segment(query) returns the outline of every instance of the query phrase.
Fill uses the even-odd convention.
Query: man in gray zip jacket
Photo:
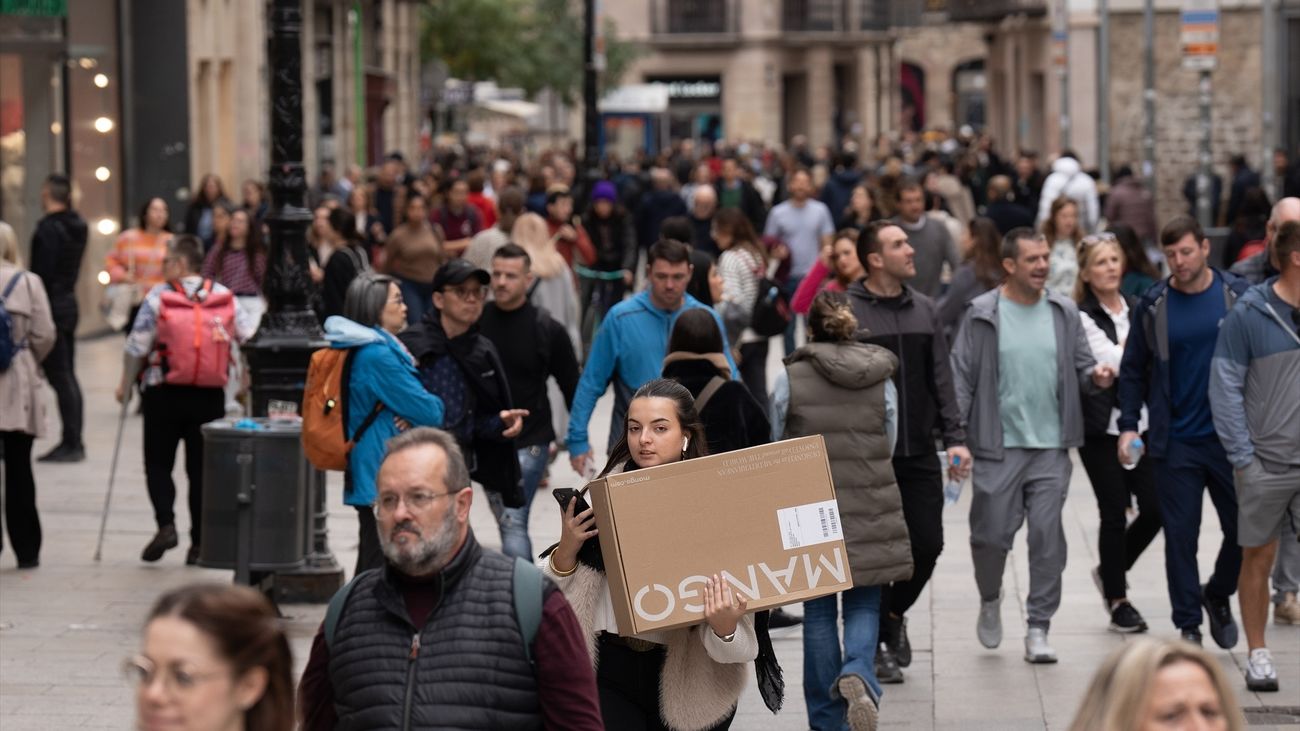
[[[1050,247],[1041,234],[1024,227],[1010,230],[1002,242],[1002,263],[1007,275],[1005,284],[970,301],[952,355],[957,403],[967,427],[967,445],[974,456],[970,538],[975,576],[982,601],[976,633],[984,647],[997,648],[1002,638],[1000,609],[1005,561],[1019,527],[1028,519],[1030,585],[1027,603],[1028,624],[1024,659],[1032,663],[1055,663],[1058,657],[1046,640],[1051,619],[1059,605],[1067,549],[1061,518],[1072,468],[1067,449],[1083,445],[1084,431],[1080,386],[1092,392],[1111,386],[1115,370],[1094,360],[1073,301],[1044,290],[1049,270]]]

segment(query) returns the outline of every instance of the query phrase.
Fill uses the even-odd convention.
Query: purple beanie
[[[606,200],[612,202],[617,202],[617,192],[613,183],[607,180],[603,180],[596,183],[591,196],[593,201],[600,200]]]

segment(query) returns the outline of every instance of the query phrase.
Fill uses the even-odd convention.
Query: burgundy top
[[[256,265],[255,270],[250,270],[249,257],[245,250],[226,250],[224,242],[213,247],[206,256],[201,271],[203,277],[212,279],[224,285],[237,296],[250,295],[260,295],[262,291],[261,281],[266,271],[266,258],[264,254],[253,257]],[[217,272],[217,263],[221,256],[221,270]],[[224,257],[219,253],[225,251]]]

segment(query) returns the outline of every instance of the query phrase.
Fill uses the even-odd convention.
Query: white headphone
[[[683,445],[682,450],[684,452],[686,451],[689,444],[689,437],[685,437],[683,441]]]

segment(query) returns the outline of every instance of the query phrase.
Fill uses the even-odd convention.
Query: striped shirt
[[[235,250],[227,249],[227,243],[223,242],[213,247],[205,258],[201,272],[203,277],[211,278],[225,286],[238,296],[260,295],[262,291],[261,282],[265,274],[266,266],[266,257],[264,253],[253,257],[256,267],[250,271],[249,258],[245,250]],[[220,261],[220,271],[216,270]]]
[[[106,257],[106,269],[112,283],[118,283],[130,277],[134,279],[141,297],[156,285],[164,281],[163,262],[172,233],[165,231],[152,234],[138,228],[125,230],[117,239],[112,249]]]

